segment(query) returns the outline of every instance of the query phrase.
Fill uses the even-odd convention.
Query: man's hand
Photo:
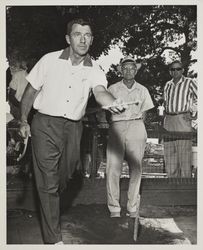
[[[19,131],[19,135],[23,138],[25,139],[26,138],[30,135],[30,125],[26,122],[28,121],[24,121],[20,123]]]
[[[110,92],[106,90],[104,86],[98,85],[93,90],[94,95],[97,102],[101,105],[103,109],[107,110],[114,114],[118,114],[123,112],[127,107],[126,104],[124,104],[122,100],[118,98],[119,99],[115,99],[115,98]]]
[[[104,108],[102,109],[108,110],[112,113],[115,114],[119,114],[126,110],[128,108],[128,104],[127,106],[120,98],[116,99],[111,105],[101,107]]]
[[[198,119],[197,118],[197,111],[195,114],[189,113],[184,114],[183,119],[186,121],[190,121]]]
[[[32,87],[33,86],[29,83],[28,83],[25,89],[21,102],[21,118],[20,122],[19,135],[23,138],[25,139],[26,138],[30,135],[30,127],[28,123],[27,122],[27,118],[30,111],[34,102],[35,98],[39,91],[38,91]]]

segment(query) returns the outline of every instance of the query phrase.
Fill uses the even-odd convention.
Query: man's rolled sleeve
[[[194,97],[194,99],[197,99],[197,82],[193,79],[192,78],[190,86],[192,90]]]
[[[12,88],[13,90],[17,90],[17,83],[15,79],[12,79],[9,85],[9,88]]]
[[[141,108],[141,112],[143,112],[153,108],[154,106],[153,102],[149,93],[147,89],[145,92],[145,97],[142,104]]]
[[[95,69],[92,73],[91,77],[92,85],[92,89],[93,89],[97,86],[101,85],[105,87],[106,90],[107,88],[107,81],[105,73],[99,68],[99,67]]]

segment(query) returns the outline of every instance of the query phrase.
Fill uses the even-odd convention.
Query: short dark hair
[[[172,62],[169,64],[169,69],[171,69],[174,64],[177,63],[181,65],[181,69],[182,68],[184,67],[183,63],[179,60],[176,60]]]
[[[92,32],[92,25],[90,20],[81,18],[77,18],[75,19],[74,19],[67,23],[67,35],[71,35],[69,34],[71,33],[73,24],[79,24],[83,26],[88,25],[90,28]]]

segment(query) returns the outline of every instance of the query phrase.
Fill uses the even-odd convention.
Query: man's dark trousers
[[[79,121],[73,121],[60,117],[55,117],[43,114],[38,112],[33,119],[31,127],[31,135],[33,158],[33,164],[36,182],[36,185],[39,196],[40,204],[40,210],[42,226],[42,230],[45,243],[55,243],[61,241],[62,237],[60,227],[60,223],[59,190],[64,188],[66,182],[71,176],[80,160],[80,143],[82,131],[82,123]]]

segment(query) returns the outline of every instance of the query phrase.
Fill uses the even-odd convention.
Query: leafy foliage
[[[147,87],[155,100],[162,94],[163,85],[169,78],[168,71],[163,53],[169,50],[175,52],[172,57],[180,57],[184,63],[186,68],[185,72],[188,73],[189,67],[197,60],[191,60],[191,53],[196,50],[197,46],[197,15],[197,9],[196,5],[149,5],[151,6],[143,5],[101,6],[76,5],[72,6],[12,6],[7,9],[7,57],[10,64],[20,60],[25,60],[32,64],[41,57],[45,53],[63,48],[67,46],[65,41],[66,23],[76,17],[80,17],[89,18],[92,22],[93,26],[94,42],[91,50],[91,54],[94,58],[98,58],[102,53],[107,55],[111,45],[115,44],[119,46],[124,55],[135,55],[139,60],[143,61],[143,65],[136,77],[136,79]],[[116,69],[116,65],[112,65],[107,75],[110,84],[121,78]],[[196,76],[194,72],[190,72],[190,76]]]
[[[64,29],[64,25],[61,19],[61,16],[57,9],[52,7],[39,7],[17,6],[15,7],[11,7],[7,9],[7,57],[10,63],[15,63],[15,60],[36,61],[44,54],[48,52],[53,51],[65,46],[65,41],[63,38]]]

